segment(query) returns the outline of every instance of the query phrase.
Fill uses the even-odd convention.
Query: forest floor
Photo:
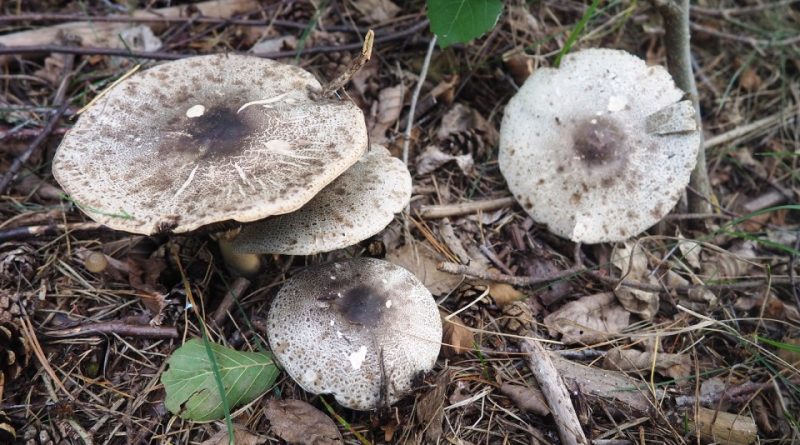
[[[305,433],[321,427],[308,419],[265,418],[265,408],[276,399],[303,399],[335,421],[344,443],[561,444],[556,421],[543,405],[524,350],[524,338],[541,339],[567,388],[586,437],[596,444],[693,443],[799,443],[800,437],[800,284],[796,281],[800,240],[798,194],[800,190],[800,1],[700,1],[691,9],[693,62],[698,86],[714,212],[690,215],[682,202],[654,228],[625,242],[579,246],[549,232],[512,199],[497,163],[498,135],[505,105],[532,72],[551,65],[589,6],[589,1],[508,1],[496,27],[471,43],[434,49],[424,82],[415,93],[431,39],[423,1],[352,0],[315,2],[219,0],[221,20],[178,17],[170,21],[103,21],[101,17],[185,4],[178,1],[10,1],[0,2],[0,44],[0,83],[0,176],[24,161],[11,185],[0,189],[0,322],[14,324],[20,332],[0,331],[0,350],[15,350],[14,336],[27,337],[27,352],[17,349],[19,367],[0,354],[1,423],[15,429],[19,444],[224,443],[225,422],[195,423],[169,413],[160,379],[171,352],[207,327],[209,340],[243,351],[266,343],[265,318],[271,300],[286,279],[310,264],[363,255],[389,259],[410,269],[431,289],[443,313],[459,312],[445,323],[444,347],[433,372],[420,381],[418,390],[390,408],[364,412],[341,408],[331,397],[308,394],[283,373],[266,394],[234,412],[238,443],[283,443],[286,425]],[[52,155],[82,107],[139,63],[144,69],[166,59],[197,54],[251,52],[301,66],[324,81],[345,70],[359,52],[366,29],[375,29],[373,56],[346,87],[347,95],[364,111],[371,138],[401,158],[412,99],[418,94],[409,140],[409,165],[414,179],[410,210],[378,235],[352,248],[315,256],[263,256],[260,273],[243,279],[225,267],[217,244],[207,235],[146,237],[108,230],[93,222],[63,195],[51,172]],[[662,20],[648,1],[601,1],[571,50],[602,47],[627,50],[653,64],[666,65]],[[213,313],[232,289],[238,307],[214,321]],[[472,277],[438,271],[441,262],[471,265]],[[91,272],[87,261],[100,251],[112,262],[101,272]],[[132,27],[137,38],[122,46],[119,30]],[[53,26],[81,21],[60,34]],[[20,41],[13,37],[26,30],[37,30]]]

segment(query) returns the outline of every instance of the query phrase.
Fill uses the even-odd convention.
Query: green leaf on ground
[[[220,419],[225,415],[221,396],[217,386],[209,356],[201,339],[191,339],[175,351],[168,360],[169,369],[160,377],[166,391],[165,406],[173,413],[183,418],[196,421],[207,421]],[[231,407],[250,402],[265,392],[277,378],[279,371],[270,354],[238,351],[212,343],[211,347],[218,365],[225,392],[225,396]]]
[[[502,0],[427,0],[428,13],[431,29],[436,35],[440,46],[444,48],[455,43],[464,43],[482,35],[491,29],[496,23],[503,8]]]

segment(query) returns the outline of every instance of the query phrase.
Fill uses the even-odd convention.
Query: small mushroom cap
[[[565,56],[559,69],[540,68],[529,78],[507,105],[501,127],[499,165],[511,191],[525,210],[535,221],[546,224],[551,232],[578,242],[593,243],[624,240],[642,232],[660,220],[674,206],[688,182],[701,143],[691,101],[680,101],[684,95],[663,67],[646,65],[644,61],[623,51],[604,49],[588,49]]]
[[[268,316],[269,343],[276,358],[292,378],[307,391],[317,394],[331,393],[341,405],[354,409],[365,410],[376,408],[382,403],[393,403],[412,389],[412,380],[420,372],[432,369],[440,350],[442,327],[436,304],[430,293],[415,276],[403,268],[382,260],[360,258],[309,268],[288,280],[275,297]]]
[[[316,79],[305,70],[266,59],[236,55],[214,55],[193,57],[161,64],[124,80],[93,104],[65,137],[54,158],[53,174],[64,189],[90,217],[112,228],[142,234],[191,231],[205,225],[228,220],[247,222],[298,209],[361,157],[367,146],[367,131],[362,111],[350,101],[312,100],[308,91],[321,89]]]
[[[272,253],[299,255],[308,255],[347,247],[366,239],[384,229],[392,220],[395,214],[403,210],[410,200],[412,185],[410,173],[401,160],[391,156],[387,149],[375,144],[371,149],[354,165],[325,188],[310,201],[297,211],[245,225],[240,233],[233,242],[235,252]]]

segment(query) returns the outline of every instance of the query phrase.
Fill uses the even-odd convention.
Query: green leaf
[[[503,8],[502,0],[427,0],[428,13],[431,29],[436,35],[440,46],[444,48],[455,43],[464,43],[482,35],[495,25]]]
[[[166,391],[165,405],[171,412],[189,420],[206,421],[220,419],[225,415],[221,396],[216,383],[211,362],[201,339],[191,339],[175,351],[168,360],[169,369],[162,374],[161,381]],[[210,343],[225,390],[225,397],[231,407],[250,402],[265,392],[277,378],[279,371],[270,354],[262,353],[242,352]]]

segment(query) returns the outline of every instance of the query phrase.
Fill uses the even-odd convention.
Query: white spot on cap
[[[304,372],[303,377],[303,381],[309,384],[313,384],[315,381],[317,377],[317,373],[310,369],[308,369]]]
[[[337,338],[342,338],[343,336],[342,332],[338,330],[337,329],[336,334]]]
[[[330,277],[331,280],[336,280],[336,276],[332,275]]]
[[[330,326],[334,326],[335,324],[335,322],[332,318],[330,321]]]
[[[191,107],[186,110],[186,116],[190,118],[194,118],[202,116],[205,112],[205,108],[202,104],[198,104]]]
[[[620,111],[624,109],[628,102],[627,98],[623,96],[611,96],[608,103],[607,110],[610,112],[615,112]]]
[[[265,142],[265,147],[272,152],[279,154],[290,156],[295,155],[292,151],[292,144],[284,140],[276,139]]]
[[[392,300],[387,300],[385,304],[386,308],[391,308],[392,304]]]
[[[362,346],[355,352],[354,352],[348,356],[348,360],[350,361],[351,365],[354,370],[360,369],[366,357],[367,350],[366,346]]]

